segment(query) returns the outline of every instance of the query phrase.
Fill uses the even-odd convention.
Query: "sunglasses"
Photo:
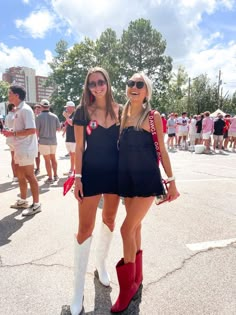
[[[144,86],[146,84],[142,81],[138,81],[128,80],[127,85],[129,88],[133,88],[136,84],[137,89],[142,89]]]
[[[96,83],[96,81],[92,81],[88,83],[88,87],[90,88],[94,88],[98,86],[101,87],[107,84],[108,83],[104,80],[100,80],[102,79],[98,80]]]

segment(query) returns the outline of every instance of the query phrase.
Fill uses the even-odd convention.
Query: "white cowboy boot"
[[[74,294],[70,308],[71,314],[74,315],[79,315],[83,309],[83,296],[84,292],[85,276],[87,268],[90,249],[91,242],[92,240],[92,236],[91,236],[81,244],[80,245],[75,237],[74,256]]]
[[[108,226],[103,223],[102,223],[100,231],[100,235],[98,236],[98,240],[96,248],[95,257],[95,265],[98,273],[99,281],[105,286],[109,286],[110,284],[110,277],[106,269],[106,261],[112,238],[113,234],[108,227]]]

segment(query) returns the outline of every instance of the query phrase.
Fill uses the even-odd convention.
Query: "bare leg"
[[[38,182],[35,176],[34,171],[34,165],[29,165],[27,166],[23,166],[26,179],[30,182],[29,183],[32,195],[33,201],[33,203],[38,203],[39,201],[39,189]]]
[[[94,228],[96,216],[96,213],[99,201],[101,197],[101,195],[95,195],[97,196],[88,197],[84,197],[82,202],[78,204],[79,210],[78,209],[79,215],[79,222],[77,238],[78,243],[81,244],[87,239],[91,236]]]
[[[110,230],[111,231],[113,231],[115,226],[115,220],[117,212],[120,199],[118,195],[112,194],[104,194],[104,204],[103,208],[102,217],[104,224],[106,224]]]
[[[17,177],[16,171],[16,167],[14,159],[14,151],[11,151],[11,166],[14,178],[15,177]]]
[[[49,178],[52,179],[52,169],[51,164],[50,155],[44,155],[45,165],[47,172]]]
[[[21,199],[26,199],[27,197],[27,183],[24,172],[23,168],[21,167],[17,164],[15,164],[16,168],[16,173],[18,178],[20,191],[20,195]]]
[[[35,158],[36,168],[38,171],[40,168],[40,152],[38,152],[38,156]]]
[[[144,217],[148,211],[155,197],[148,197],[144,198],[136,197],[134,198],[125,198],[125,203],[127,214],[125,219],[121,227],[121,233],[123,241],[124,258],[124,262],[126,263],[130,262],[134,263],[135,261],[137,250],[141,243],[141,236],[140,231],[141,233],[140,225]]]
[[[55,154],[50,154],[51,165],[52,167],[54,176],[57,176],[57,162]]]

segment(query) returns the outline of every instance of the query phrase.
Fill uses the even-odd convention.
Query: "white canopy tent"
[[[218,114],[220,114],[224,116],[227,114],[222,111],[223,110],[217,109],[216,111],[210,114],[210,117],[217,117]]]

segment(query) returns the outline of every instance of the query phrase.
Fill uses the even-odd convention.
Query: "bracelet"
[[[173,177],[169,177],[166,179],[167,183],[172,182],[170,181],[175,181],[175,176],[171,176]]]
[[[82,175],[80,174],[75,174],[74,177],[77,178],[82,178]]]

